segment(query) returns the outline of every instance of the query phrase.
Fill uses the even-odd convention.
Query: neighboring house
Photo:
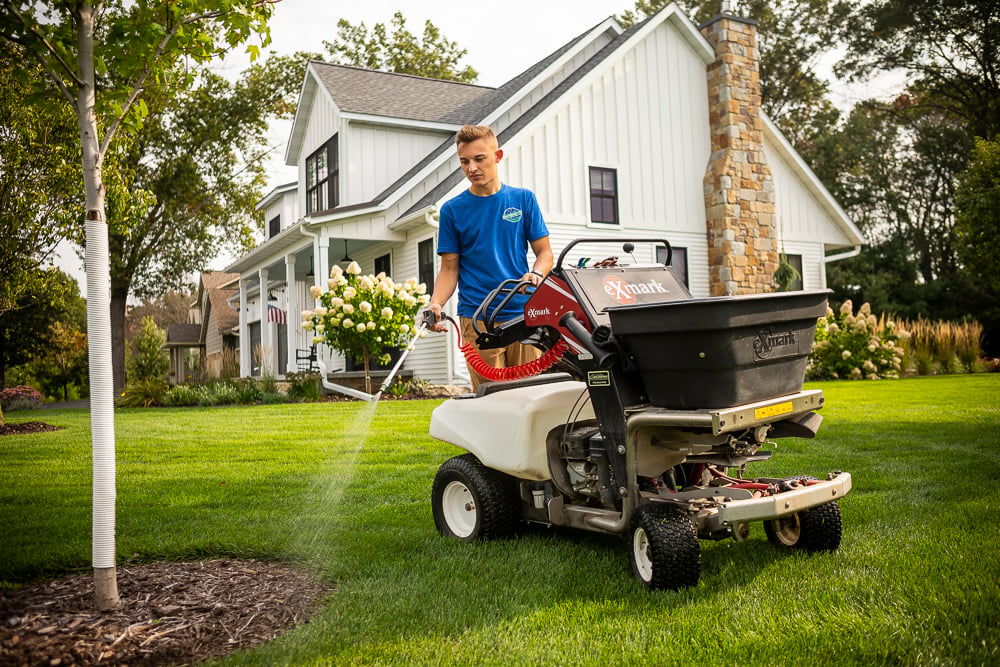
[[[468,186],[455,156],[454,133],[463,123],[490,124],[506,154],[499,167],[502,181],[534,190],[548,225],[555,255],[575,237],[667,238],[674,249],[674,266],[695,297],[770,291],[781,250],[801,274],[801,289],[826,287],[825,263],[853,253],[863,241],[860,232],[760,108],[755,22],[724,14],[697,28],[676,5],[671,5],[626,31],[611,17],[568,43],[498,89],[309,62],[286,153],[286,163],[298,166],[299,182],[275,189],[261,204],[269,238],[226,269],[239,274],[239,330],[242,341],[259,332],[264,364],[278,374],[296,369],[291,349],[309,349],[311,335],[299,327],[299,313],[314,306],[308,287],[324,284],[333,262],[356,259],[366,274],[385,271],[399,282],[413,276],[431,287],[439,262],[435,251],[438,207]],[[407,358],[405,367],[431,383],[466,383],[466,366],[451,333],[425,337]],[[268,294],[289,317],[288,327],[268,320]],[[241,374],[253,373],[252,346],[240,346]],[[585,248],[590,257],[620,254],[620,244]],[[638,248],[637,261],[652,261],[663,250]]]
[[[197,302],[200,313],[199,341],[204,351],[203,372],[210,377],[220,377],[228,370],[236,370],[240,347],[239,330],[240,316],[238,311],[230,306],[229,299],[239,293],[237,285],[239,274],[215,271],[201,273],[198,288]]]
[[[166,332],[166,341],[163,347],[168,351],[169,361],[168,383],[172,385],[183,384],[190,380],[201,380],[201,370],[199,362],[203,355],[204,347],[200,339],[201,325],[193,323],[172,323],[167,325]]]

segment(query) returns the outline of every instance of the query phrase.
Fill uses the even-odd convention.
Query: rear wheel
[[[765,532],[770,542],[778,546],[800,549],[813,552],[818,551],[835,551],[840,545],[842,534],[842,521],[838,503],[831,502],[787,516],[764,522]]]
[[[674,507],[663,505],[646,505],[639,508],[633,518],[630,533],[630,562],[633,574],[648,588],[655,590],[666,589],[677,589],[697,585],[700,576],[701,554],[695,526],[683,512]]]
[[[469,541],[504,537],[511,534],[518,520],[513,481],[509,476],[484,466],[474,455],[467,454],[444,461],[436,474],[432,489],[432,506],[436,527],[442,535]]]

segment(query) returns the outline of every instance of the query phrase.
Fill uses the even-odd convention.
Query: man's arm
[[[530,243],[532,250],[535,255],[535,260],[530,271],[520,278],[522,281],[527,280],[536,286],[540,284],[545,276],[552,269],[554,258],[550,245],[549,236],[544,236]]]
[[[442,332],[447,331],[447,327],[441,320],[442,307],[453,294],[458,284],[459,264],[459,255],[455,253],[441,253],[441,268],[436,278],[430,302],[428,304],[428,309],[434,313],[436,323],[432,330]]]

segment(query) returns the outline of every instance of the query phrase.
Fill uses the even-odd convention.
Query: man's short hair
[[[495,144],[497,141],[496,136],[490,127],[485,125],[465,125],[456,133],[455,142],[457,144],[470,143],[479,139],[487,138],[492,139]]]

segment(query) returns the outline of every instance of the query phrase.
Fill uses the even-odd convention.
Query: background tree
[[[817,73],[817,67],[837,44],[833,39],[840,9],[836,13],[834,0],[750,0],[740,3],[739,15],[758,21],[758,47],[760,51],[760,78],[762,90],[762,107],[796,148],[800,150],[832,122],[836,122],[838,114],[831,101],[829,82]],[[721,0],[678,0],[678,4],[697,25],[721,13]],[[616,17],[625,27],[631,26],[658,11],[674,0],[638,0],[633,8]]]
[[[130,296],[145,299],[160,295],[167,288],[184,289],[186,276],[205,267],[224,248],[241,255],[253,247],[260,222],[253,217],[254,206],[262,195],[266,180],[265,159],[273,147],[267,145],[268,121],[294,114],[293,98],[301,86],[307,54],[292,56],[271,56],[265,63],[252,66],[234,83],[207,70],[199,71],[188,89],[157,89],[146,96],[148,113],[141,128],[119,145],[109,157],[106,182],[109,220],[112,337],[116,396],[125,386],[126,308]]]
[[[38,384],[36,374],[28,367],[35,360],[45,356],[48,352],[48,335],[53,322],[62,322],[67,326],[84,331],[86,324],[86,303],[80,295],[77,280],[56,269],[37,269],[36,272],[47,274],[29,280],[30,289],[21,293],[15,307],[0,315],[0,389],[15,384]],[[12,383],[7,381],[11,375],[21,376]],[[14,369],[19,366],[24,367],[22,373],[15,373]]]
[[[32,302],[30,295],[43,295],[57,274],[42,269],[50,260],[57,244],[67,235],[79,228],[82,199],[79,186],[80,170],[73,117],[65,108],[43,108],[24,103],[32,94],[31,82],[43,75],[40,67],[24,60],[19,48],[0,39],[0,322],[11,311],[24,308]],[[3,386],[4,357],[0,349],[0,390]]]
[[[461,67],[460,62],[468,52],[455,42],[447,40],[430,21],[426,21],[422,38],[415,35],[406,28],[406,21],[401,12],[396,11],[391,22],[391,33],[384,23],[376,23],[370,33],[362,21],[355,26],[343,18],[338,21],[337,36],[334,41],[323,41],[332,63],[402,74],[470,83],[475,83],[479,73],[469,66]]]
[[[46,339],[46,354],[38,356],[33,363],[34,371],[43,389],[49,396],[61,397],[64,402],[69,399],[69,388],[74,385],[82,385],[86,381],[87,364],[87,341],[86,334],[76,326],[56,320],[50,327]]]
[[[148,111],[143,94],[161,86],[185,87],[192,69],[178,66],[182,61],[205,62],[257,34],[266,34],[272,5],[266,0],[155,0],[139,3],[64,0],[54,3],[0,3],[0,34],[19,46],[23,59],[38,64],[48,76],[38,80],[40,97],[33,102],[50,109],[56,101],[54,92],[73,109],[79,129],[87,252],[89,358],[94,476],[94,550],[95,595],[98,608],[117,607],[120,603],[117,589],[114,530],[115,476],[110,290],[107,220],[105,206],[104,161],[120,128],[137,128]]]

